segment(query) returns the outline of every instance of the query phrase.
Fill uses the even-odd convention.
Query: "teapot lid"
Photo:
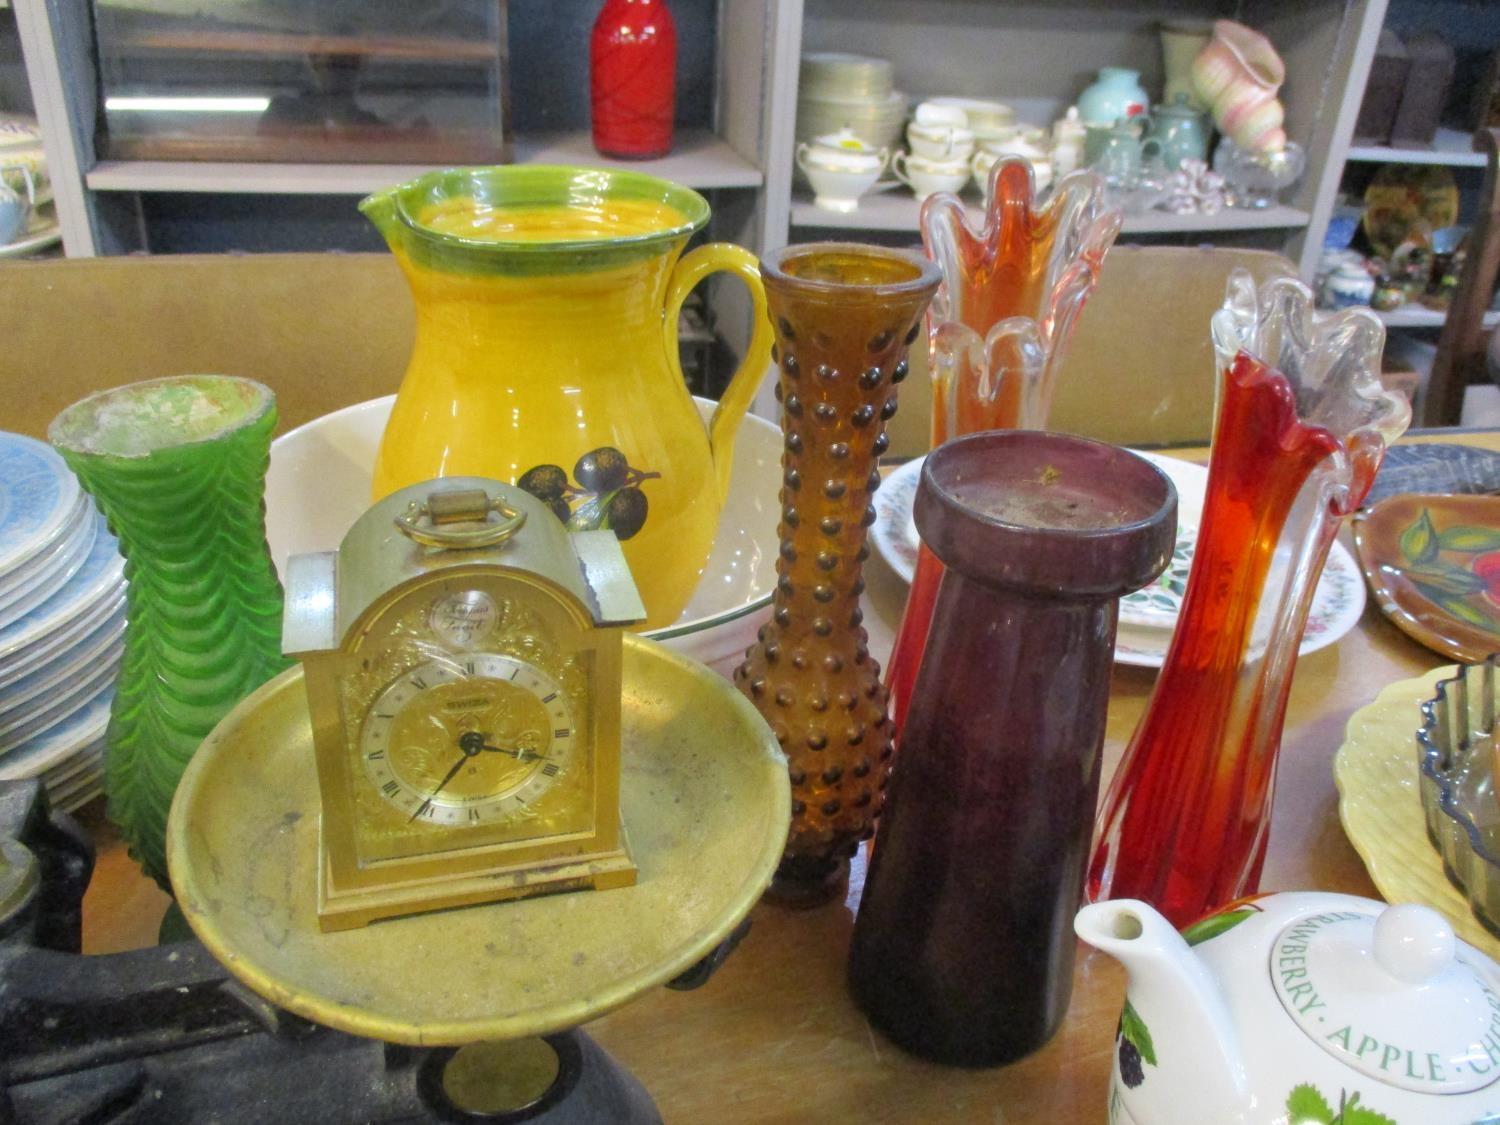
[[[1500,1077],[1500,1003],[1493,966],[1478,952],[1456,940],[1453,929],[1441,915],[1426,907],[1409,904],[1389,907],[1377,915],[1343,909],[1306,913],[1281,930],[1271,948],[1269,969],[1275,991],[1288,1015],[1304,1033],[1343,1063],[1378,1081],[1421,1094],[1462,1094],[1485,1088]]]

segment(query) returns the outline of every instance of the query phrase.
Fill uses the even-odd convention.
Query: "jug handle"
[[[686,253],[675,267],[667,289],[663,326],[668,364],[679,379],[683,379],[678,346],[678,320],[681,307],[688,294],[708,275],[722,270],[737,275],[748,288],[752,304],[752,333],[746,352],[709,421],[708,434],[720,502],[727,499],[735,438],[741,421],[770,365],[772,334],[757,258],[744,248],[726,243],[709,243]]]

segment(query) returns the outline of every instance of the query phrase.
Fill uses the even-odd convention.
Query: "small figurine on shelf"
[[[606,0],[593,26],[590,51],[590,73],[593,145],[602,155],[630,159],[647,159],[665,156],[672,148],[675,107],[676,36],[675,25],[665,0]]]

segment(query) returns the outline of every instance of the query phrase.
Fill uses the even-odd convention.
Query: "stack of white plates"
[[[806,54],[801,59],[796,126],[796,141],[809,141],[847,128],[871,147],[892,149],[900,140],[908,108],[907,96],[893,88],[893,70],[888,60],[848,54],[824,52]]]
[[[41,776],[55,806],[71,811],[102,791],[104,738],[123,645],[125,622],[123,565],[115,540],[60,457],[43,442],[0,431],[0,781]]]

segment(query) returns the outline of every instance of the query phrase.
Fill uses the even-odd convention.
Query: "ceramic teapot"
[[[1110,1125],[1449,1125],[1500,1121],[1500,966],[1456,937],[1447,920],[1429,908],[1327,893],[1285,893],[1243,900],[1179,933],[1149,905],[1135,900],[1106,901],[1083,908],[1074,922],[1079,937],[1122,962],[1128,974],[1126,1001],[1118,1032],[1109,1106]]]
[[[756,258],[742,247],[712,242],[682,254],[687,242],[710,218],[705,198],[685,187],[635,172],[528,165],[436,171],[364,199],[360,209],[379,228],[409,282],[417,306],[415,346],[376,459],[373,499],[436,476],[482,476],[514,483],[542,499],[570,530],[614,530],[648,611],[647,629],[671,625],[691,597],[711,549],[729,479],[736,430],[770,360],[771,335]],[[718,269],[737,274],[750,290],[754,327],[741,364],[705,431],[680,369],[677,332],[680,307],[696,284]]]

